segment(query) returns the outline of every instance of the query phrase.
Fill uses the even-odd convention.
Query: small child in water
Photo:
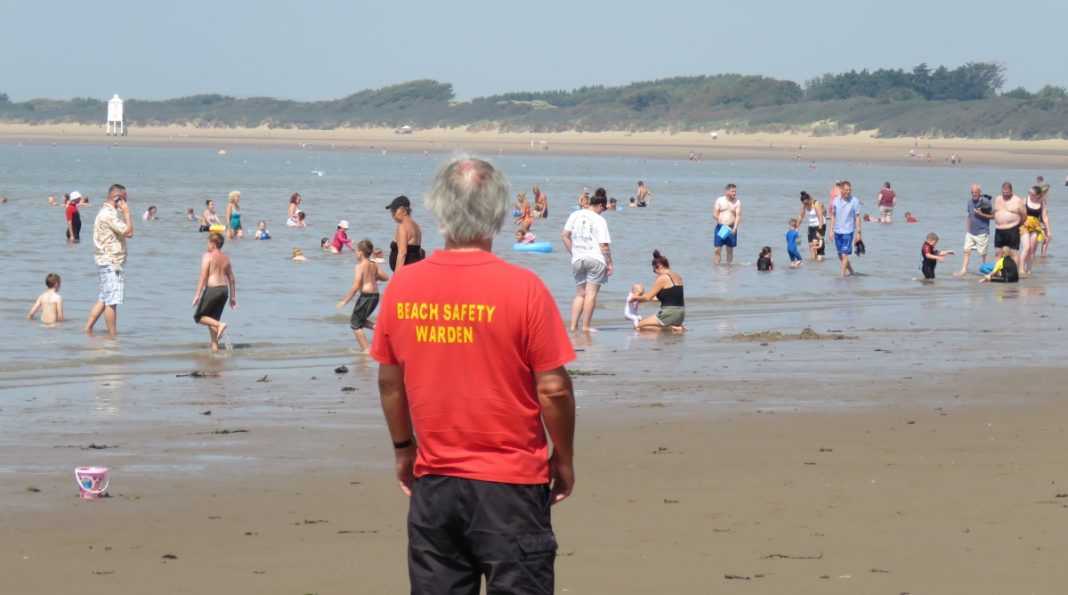
[[[905,212],[904,216],[907,222],[910,223],[914,223],[918,222],[918,219],[913,216],[910,212]]]
[[[644,286],[640,283],[635,283],[632,287],[631,293],[627,297],[625,305],[624,314],[625,318],[629,320],[633,323],[634,328],[638,328],[641,317],[638,313],[640,302],[635,299],[644,293]]]
[[[797,219],[791,218],[788,222],[788,229],[786,236],[787,249],[790,261],[791,268],[797,268],[801,266],[802,258],[798,249],[801,239],[797,229],[798,223]]]
[[[757,271],[772,271],[774,267],[772,260],[772,249],[768,246],[764,246],[757,260]]]
[[[517,230],[516,235],[516,243],[531,244],[536,238],[535,234],[529,231],[525,232],[522,230]]]
[[[291,261],[306,261],[307,259],[303,254],[301,249],[299,247],[295,247],[292,251],[292,256]]]
[[[64,317],[62,307],[62,298],[59,294],[61,282],[60,276],[54,273],[49,273],[46,277],[45,282],[48,289],[38,297],[35,303],[28,314],[28,319],[34,319],[39,310],[41,313],[41,322],[47,324],[53,324],[57,322],[64,322]]]
[[[940,238],[934,233],[930,233],[926,236],[926,240],[921,248],[921,258],[922,256],[921,269],[925,279],[935,279],[935,270],[937,263],[944,261],[945,256],[956,254],[953,250],[945,251],[940,251],[935,248]]]
[[[271,236],[266,224],[265,220],[260,220],[258,223],[258,227],[254,237],[258,240],[270,240]]]

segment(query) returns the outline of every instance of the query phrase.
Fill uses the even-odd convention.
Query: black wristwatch
[[[402,449],[406,449],[414,444],[414,438],[410,438],[406,440],[401,442],[393,442],[393,447],[398,450]]]

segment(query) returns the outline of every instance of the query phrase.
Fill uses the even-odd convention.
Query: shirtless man
[[[637,185],[636,196],[637,203],[639,207],[644,207],[651,204],[651,199],[652,193],[647,188],[642,181],[638,181]]]
[[[723,246],[727,246],[727,254],[726,261],[728,265],[733,263],[733,250],[737,244],[737,236],[742,217],[742,211],[740,202],[737,198],[737,186],[732,183],[726,185],[724,195],[716,199],[712,213],[713,219],[716,223],[714,231],[714,264],[721,264],[721,250]],[[720,235],[720,231],[723,226],[729,227],[731,231],[730,235],[724,239]]]
[[[196,307],[194,321],[209,328],[211,352],[217,352],[219,340],[228,326],[220,320],[228,298],[232,310],[236,307],[236,283],[229,258],[221,252],[224,242],[224,236],[218,232],[211,232],[208,237],[207,252],[203,255],[198,283],[192,305]]]
[[[375,261],[371,258],[374,248],[370,240],[365,239],[358,242],[356,252],[358,263],[355,267],[353,284],[343,300],[337,304],[338,309],[342,308],[350,301],[359,294],[350,318],[350,326],[361,349],[361,353],[369,354],[370,347],[362,329],[374,330],[374,324],[369,318],[378,305],[380,297],[378,286],[378,282],[388,280],[388,275],[380,269]]]
[[[1027,218],[1026,210],[1023,199],[1014,194],[1011,183],[1005,181],[1002,185],[1002,194],[994,199],[995,248],[1007,248],[1014,261],[1018,261],[1018,252],[1020,244],[1020,227]]]

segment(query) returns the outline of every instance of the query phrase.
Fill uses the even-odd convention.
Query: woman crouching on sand
[[[683,282],[682,277],[670,269],[670,265],[668,259],[660,254],[658,250],[653,251],[652,268],[657,277],[654,283],[647,292],[642,295],[633,297],[636,302],[648,302],[657,299],[661,305],[657,314],[643,318],[638,325],[638,330],[671,330],[676,333],[686,330],[683,324],[685,313]]]

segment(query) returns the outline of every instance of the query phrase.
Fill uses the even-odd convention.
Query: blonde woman
[[[244,234],[240,219],[241,215],[239,207],[239,203],[241,196],[240,192],[235,190],[229,193],[229,202],[227,206],[225,223],[228,228],[228,239],[243,238]]]

